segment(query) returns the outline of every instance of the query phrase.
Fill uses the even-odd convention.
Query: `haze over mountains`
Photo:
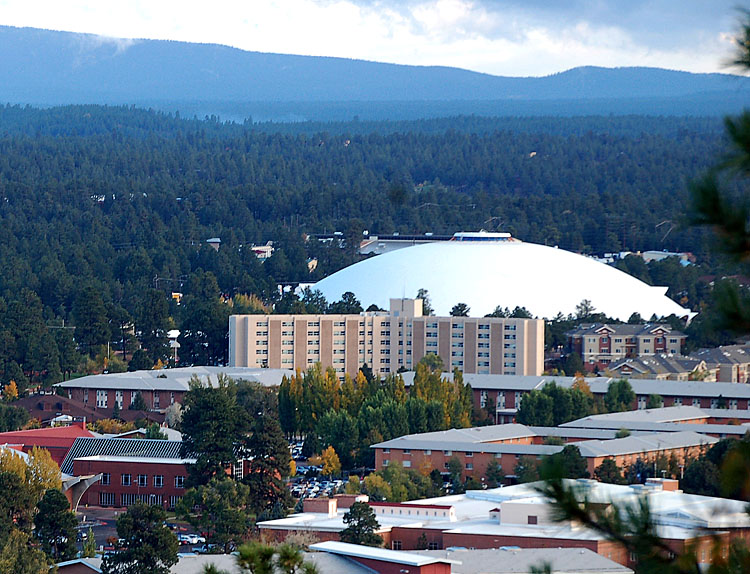
[[[652,68],[578,68],[542,78],[498,77],[455,68],[407,66],[336,58],[286,55],[249,52],[224,46],[168,41],[107,39],[92,35],[24,28],[0,27],[0,102],[43,105],[94,103],[143,105],[190,114],[217,114],[237,120],[251,115],[257,119],[350,119],[354,114],[366,117],[415,117],[461,113],[531,115],[563,115],[605,113],[631,113],[713,115],[736,111],[747,98],[750,84],[745,80],[728,74],[696,74]]]

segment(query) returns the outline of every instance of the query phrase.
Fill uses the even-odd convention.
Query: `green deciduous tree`
[[[647,399],[646,408],[650,409],[659,408],[663,407],[663,399],[660,395],[656,394],[650,394]]]
[[[17,529],[13,529],[7,537],[2,537],[4,542],[0,551],[0,572],[16,574],[48,574],[50,571],[46,555],[41,551],[34,548],[30,543],[30,535]]]
[[[416,298],[422,300],[422,311],[424,316],[432,316],[434,313],[429,295],[428,290],[421,287],[416,294]]]
[[[226,552],[230,552],[233,546],[241,541],[252,525],[251,514],[249,507],[250,487],[242,483],[227,478],[215,477],[207,484],[194,487],[187,490],[177,507],[177,514],[188,521],[197,531],[206,534],[207,543],[219,545]]]
[[[631,409],[636,398],[636,396],[629,382],[624,379],[614,381],[610,382],[604,401],[608,412],[623,412]]]

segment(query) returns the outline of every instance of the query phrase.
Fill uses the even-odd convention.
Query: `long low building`
[[[630,408],[635,409],[645,409],[651,395],[657,395],[662,398],[663,406],[693,406],[698,408],[731,411],[731,416],[740,418],[746,414],[750,414],[750,384],[734,383],[640,379],[628,379],[636,397]],[[571,388],[577,379],[570,377],[545,375],[537,376],[525,376],[465,374],[462,379],[472,387],[475,405],[485,409],[490,403],[495,405],[495,423],[513,422],[519,405],[525,394],[534,390],[541,390],[546,384],[551,383],[567,388]],[[594,396],[605,397],[610,383],[620,379],[613,377],[591,377],[584,379]],[[402,374],[405,386],[409,387],[414,381],[414,372],[407,372]],[[443,375],[452,379],[451,372]]]
[[[423,316],[422,299],[390,299],[390,310],[337,315],[232,315],[229,320],[229,364],[238,367],[266,367],[304,370],[319,362],[325,368],[333,367],[342,379],[345,372],[354,377],[363,364],[371,365],[373,372],[383,374],[396,373],[400,368],[413,369],[424,356],[431,353],[439,355],[447,369],[457,369],[465,373],[537,375],[542,374],[544,359],[544,321],[539,319],[518,319],[491,317],[443,317]]]
[[[632,436],[616,438],[616,429],[602,429],[610,435],[593,438],[584,429],[533,428],[517,424],[510,424],[468,429],[460,429],[408,435],[372,445],[375,452],[375,469],[380,470],[396,462],[407,468],[438,470],[444,473],[448,471],[451,459],[457,459],[463,467],[463,478],[472,477],[483,480],[490,461],[496,461],[506,476],[514,476],[516,466],[523,455],[537,459],[560,452],[564,446],[542,443],[554,435],[569,443],[575,443],[586,462],[589,475],[593,476],[596,469],[606,459],[614,460],[619,467],[625,468],[639,460],[651,463],[661,456],[674,457],[680,465],[691,457],[697,456],[707,446],[718,442],[717,438],[698,432],[702,425],[684,425],[696,430],[680,430],[672,432],[645,432]],[[599,429],[593,429],[595,434],[603,432]]]
[[[62,382],[54,385],[66,393],[68,397],[100,413],[111,415],[116,403],[121,411],[128,410],[139,395],[144,400],[147,410],[162,412],[172,404],[182,402],[185,394],[189,389],[190,380],[195,376],[204,382],[208,381],[216,387],[220,375],[225,375],[231,378],[257,382],[268,387],[279,386],[284,376],[291,376],[293,371],[286,369],[249,368],[237,367],[211,367],[201,366],[155,370],[145,370],[132,372],[91,375]]]
[[[604,535],[573,522],[553,522],[550,503],[536,489],[540,484],[531,483],[495,489],[470,491],[464,494],[398,503],[371,503],[387,546],[396,550],[413,550],[425,545],[434,550],[456,547],[483,549],[507,547],[532,548],[568,548],[587,549],[627,567],[635,566],[633,559],[621,545],[606,539]],[[710,563],[715,537],[724,553],[733,540],[746,538],[750,523],[744,502],[687,494],[677,489],[677,481],[652,479],[644,485],[622,486],[581,479],[577,481],[566,481],[591,501],[605,506],[618,507],[632,506],[644,499],[648,501],[658,536],[676,554],[684,553],[688,547],[693,547],[701,564]],[[278,540],[294,532],[306,532],[321,540],[337,540],[339,532],[344,528],[343,517],[348,507],[340,508],[336,498],[327,501],[324,511],[310,510],[281,519],[258,523],[262,534]]]

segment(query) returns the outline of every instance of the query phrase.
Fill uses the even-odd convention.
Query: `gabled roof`
[[[660,323],[632,324],[609,324],[594,323],[590,324],[582,324],[571,330],[566,333],[567,336],[581,336],[603,334],[604,332],[611,333],[617,336],[634,337],[651,335],[661,330],[672,337],[685,337],[685,334],[679,331],[672,330],[671,325]]]
[[[641,374],[684,374],[707,369],[704,361],[694,358],[675,355],[659,354],[649,356],[625,358],[608,365],[608,370],[613,371],[617,371],[627,367]]]
[[[703,349],[688,355],[696,360],[703,360],[710,364],[741,364],[750,363],[750,346],[744,345],[733,345],[707,349]]]
[[[61,568],[63,573],[66,571],[66,567],[70,567],[80,565],[87,568],[95,573],[100,573],[103,571],[101,569],[93,564],[87,559],[79,558],[58,563],[50,566],[50,569],[57,567],[59,571]]]
[[[159,458],[180,459],[181,441],[176,441],[152,439],[99,438],[98,438],[77,438],[61,465],[61,470],[68,474],[73,474],[73,463],[75,459],[100,455],[145,458]]]

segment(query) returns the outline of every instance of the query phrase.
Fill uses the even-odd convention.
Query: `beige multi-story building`
[[[364,363],[380,374],[396,372],[401,368],[413,370],[421,358],[430,353],[440,355],[447,370],[457,368],[465,373],[492,374],[542,375],[544,360],[544,321],[537,319],[450,317],[422,316],[422,299],[390,299],[390,312],[370,312],[342,315],[232,315],[229,320],[229,364],[234,367],[240,366],[305,369],[319,362],[324,368],[333,367],[342,378],[345,372],[353,376]]]
[[[575,329],[566,333],[569,350],[578,353],[591,371],[596,366],[606,369],[609,364],[625,358],[641,357],[662,354],[680,355],[686,340],[686,334],[671,329],[670,325],[657,323],[643,324],[623,324],[615,325],[594,323],[580,325]]]

